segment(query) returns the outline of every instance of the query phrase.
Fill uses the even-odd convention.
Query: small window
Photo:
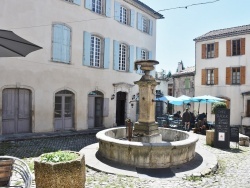
[[[102,39],[96,36],[93,36],[92,34],[91,38],[91,42],[90,57],[90,66],[96,67],[100,67],[101,61],[101,43]]]
[[[240,39],[236,40],[232,40],[232,54],[233,56],[238,55],[240,55],[241,49]]]
[[[238,67],[236,68],[232,68],[232,84],[240,84],[240,68]]]
[[[98,13],[98,14],[102,14],[103,12],[103,7],[102,9],[103,4],[102,6],[102,0],[92,0],[92,11]]]
[[[191,86],[190,82],[190,78],[186,78],[185,81],[185,89],[190,89],[190,84]]]
[[[214,43],[210,44],[207,44],[207,58],[214,58]]]
[[[119,47],[119,70],[124,71],[128,70],[126,68],[128,67],[126,67],[128,56],[127,49],[127,45],[123,44],[120,44]]]
[[[208,69],[206,70],[207,72],[207,85],[213,85],[214,83],[214,70],[212,69]]]
[[[247,104],[246,115],[248,117],[250,117],[250,100],[247,100]]]
[[[142,60],[146,60],[150,58],[147,57],[149,57],[148,53],[149,55],[148,51],[144,50],[141,50],[141,58]]]
[[[149,28],[150,23],[149,19],[148,19],[144,17],[142,17],[143,26],[142,24],[143,28],[142,26],[142,31],[149,34],[150,26]]]

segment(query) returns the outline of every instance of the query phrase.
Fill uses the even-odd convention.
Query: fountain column
[[[161,142],[162,137],[159,133],[158,128],[158,124],[155,120],[155,101],[154,103],[155,95],[155,87],[160,84],[156,81],[154,77],[150,75],[150,71],[154,69],[154,65],[156,65],[160,63],[158,61],[150,60],[143,60],[141,61],[136,61],[135,63],[136,67],[140,66],[140,69],[144,71],[145,74],[143,75],[139,81],[137,81],[133,82],[139,86],[139,117],[138,122],[135,123],[133,132],[134,138],[133,140],[144,142],[151,142],[149,143],[157,142]]]

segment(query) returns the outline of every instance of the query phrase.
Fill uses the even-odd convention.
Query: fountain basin
[[[147,143],[124,140],[122,139],[126,137],[126,130],[125,126],[120,128],[114,128],[108,129],[98,132],[96,136],[99,141],[99,149],[97,155],[106,159],[123,164],[143,168],[165,168],[185,163],[193,159],[195,155],[195,148],[198,137],[194,134],[187,132],[172,129],[164,128],[159,128],[159,132],[162,136],[162,142],[156,143]]]

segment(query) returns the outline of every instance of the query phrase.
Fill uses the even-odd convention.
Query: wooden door
[[[125,125],[125,118],[126,110],[125,112],[126,97],[126,93],[124,92],[119,92],[117,93],[116,108],[116,122],[117,126]]]
[[[9,134],[26,133],[31,132],[31,94],[30,90],[24,89],[4,89],[3,92],[3,111],[2,118],[3,116],[2,125],[2,134]]]

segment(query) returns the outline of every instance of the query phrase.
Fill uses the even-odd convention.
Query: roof
[[[240,26],[228,28],[216,30],[211,31],[194,39],[194,41],[204,41],[214,39],[223,38],[228,37],[241,35],[248,34],[250,33],[250,25],[242,25],[244,26]]]
[[[125,1],[131,4],[132,4],[138,8],[142,10],[146,10],[147,12],[148,13],[153,17],[157,19],[164,19],[164,16],[156,11],[154,10],[150,7],[142,2],[138,0],[123,0]]]
[[[192,67],[187,67],[187,68],[179,72],[174,73],[172,76],[173,77],[178,77],[188,75],[194,75],[195,71],[195,66],[190,66]]]

